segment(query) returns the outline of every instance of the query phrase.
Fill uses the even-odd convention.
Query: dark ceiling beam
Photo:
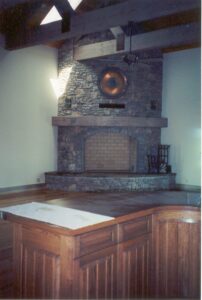
[[[16,5],[21,4],[27,3],[30,2],[34,2],[37,0],[0,0],[0,9],[5,9],[16,6]]]
[[[48,42],[63,40],[96,32],[100,32],[117,26],[126,25],[130,21],[141,22],[169,15],[191,10],[196,8],[200,8],[200,0],[135,0],[130,0],[120,4],[114,5],[78,15],[72,15],[70,23],[70,30],[66,32],[62,32],[62,30],[53,30],[54,25],[50,24],[46,26],[41,26],[35,30],[29,32],[23,45],[16,40],[15,41],[9,40],[9,36],[7,37],[8,45],[10,45],[12,49],[40,44],[47,42],[47,34],[49,38]],[[58,22],[54,22],[56,28],[58,28]]]
[[[61,15],[62,15],[68,12],[69,13],[71,12],[72,13],[74,12],[71,6],[67,0],[51,0],[52,4],[55,5]]]
[[[67,0],[51,0],[51,2],[57,9],[62,18],[62,32],[64,32],[70,30],[70,18],[71,16],[74,12],[71,6]]]
[[[200,8],[200,0],[129,0],[129,1],[116,5],[111,6],[85,13],[86,14],[74,16],[71,20],[71,33],[76,34],[83,35],[106,30],[113,27],[126,25],[130,21],[134,21],[136,23],[178,13],[197,8]]]
[[[27,23],[27,27],[28,25],[29,30],[34,28],[38,28],[39,24],[41,24],[41,23],[47,14],[48,14],[52,7],[52,4],[47,0],[45,0],[35,7],[32,4],[31,8],[28,8],[28,12],[26,17]]]
[[[110,28],[110,30],[116,39],[119,35],[123,34],[124,34],[124,33],[123,29],[119,26],[114,27]]]
[[[124,40],[125,42],[125,34],[122,28],[120,27],[122,26],[116,26],[118,27],[114,27],[110,28],[110,30],[116,39],[116,49],[117,51],[122,50],[124,49],[125,45]]]
[[[192,24],[184,25],[163,29],[141,34],[136,35],[132,36],[131,47],[131,51],[146,50],[154,48],[159,48],[163,49],[165,48],[186,45],[193,43],[200,43],[200,25],[195,23]],[[118,51],[116,49],[116,40],[112,40],[104,42],[94,43],[94,44],[77,47],[74,50],[74,59],[79,61],[89,59],[95,58],[127,52],[130,50],[130,38],[126,36],[124,50]]]

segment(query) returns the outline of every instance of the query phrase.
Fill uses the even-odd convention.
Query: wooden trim
[[[33,190],[37,190],[40,189],[40,190],[45,188],[45,184],[43,183],[39,184],[37,184],[25,185],[12,187],[0,188],[0,195],[5,194],[17,192],[21,192]]]
[[[125,127],[167,127],[167,118],[156,118],[124,117],[113,117],[101,116],[103,117],[97,116],[85,116],[81,117],[52,117],[52,125],[55,126],[87,126],[91,127],[100,126],[104,127],[108,126]]]
[[[184,25],[163,29],[141,34],[136,35],[132,36],[131,49],[133,51],[144,50],[154,48],[165,48],[188,44],[195,43],[200,40],[200,24],[192,23],[193,24]],[[116,50],[116,40],[112,40],[103,42],[96,43],[78,47],[74,49],[74,59],[79,61],[89,59],[110,55],[128,52],[130,48],[130,38],[125,36],[125,46],[123,50],[119,51]]]
[[[176,190],[182,191],[193,192],[201,192],[201,186],[193,185],[180,184],[176,184]]]

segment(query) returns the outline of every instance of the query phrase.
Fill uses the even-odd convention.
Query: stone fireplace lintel
[[[94,126],[105,127],[111,126],[118,127],[156,127],[161,128],[166,127],[168,126],[168,122],[167,118],[162,118],[140,117],[128,117],[106,116],[93,116],[87,115],[89,116],[77,116],[79,117],[69,116],[65,117],[61,116],[56,117],[52,117],[52,125],[55,126],[79,126],[92,127],[90,126],[96,127]]]

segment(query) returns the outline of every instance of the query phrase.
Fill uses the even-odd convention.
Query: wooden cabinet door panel
[[[117,260],[116,247],[112,245],[112,247],[102,250],[92,254],[87,255],[76,260],[77,270],[76,275],[75,275],[78,279],[78,284],[76,284],[75,293],[75,298],[84,299],[112,299],[116,297],[116,286],[117,266],[116,268]]]
[[[173,218],[170,213],[166,217],[166,214],[160,214],[154,218],[153,229],[153,262],[154,274],[153,278],[154,296],[162,298],[168,297],[171,298],[197,298],[200,294],[200,224],[197,212],[192,213],[192,217],[186,218],[186,212],[185,210],[183,218],[176,213]]]
[[[60,257],[51,253],[47,251],[43,251],[22,245],[21,251],[21,266],[22,270],[21,277],[21,289],[22,287],[21,296],[23,298],[49,298],[47,299],[54,298],[59,298],[59,287],[60,265]]]
[[[55,244],[59,242],[58,236],[41,230],[37,230],[34,228],[23,228],[20,224],[15,224],[14,229],[14,285],[15,297],[28,299],[29,298],[41,299],[48,298],[60,298],[60,289],[59,285],[61,262],[59,247]]]
[[[150,291],[149,290],[149,284],[151,271],[150,266],[151,266],[150,257],[151,255],[150,250],[151,246],[150,239],[150,233],[136,239],[125,242],[119,245],[119,256],[118,262],[119,260],[118,280],[119,284],[118,291],[118,298],[124,298],[122,299],[131,298],[143,298],[149,296]]]
[[[13,298],[13,277],[12,258],[12,248],[10,247],[6,247],[8,248],[0,249],[0,298]]]
[[[179,223],[178,226],[178,282],[179,296],[189,297],[192,298],[196,298],[200,296],[200,259],[201,255],[200,250],[200,226],[198,222],[198,224],[186,223]]]

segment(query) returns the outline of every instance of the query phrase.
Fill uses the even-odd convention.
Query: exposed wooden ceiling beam
[[[69,32],[63,32],[60,30],[53,29],[53,25],[49,24],[46,26],[42,26],[34,30],[30,31],[27,35],[23,45],[16,40],[12,41],[8,39],[8,47],[13,49],[23,47],[40,44],[47,42],[63,40],[91,33],[98,32],[118,26],[125,25],[130,21],[141,22],[159,17],[187,11],[196,8],[200,8],[200,0],[136,0],[130,0],[120,4],[114,5],[79,15],[78,16],[74,15],[71,17],[70,28]],[[59,28],[58,22],[54,22],[55,28]],[[19,32],[19,40],[23,40],[20,36]]]
[[[122,28],[120,27],[122,26],[116,26],[118,27],[114,27],[110,28],[110,30],[116,39],[116,49],[117,51],[122,50],[124,50],[124,46],[125,46],[124,42],[125,38],[125,34]]]
[[[200,7],[200,0],[143,0],[130,0],[120,4],[107,7],[101,9],[88,12],[82,15],[74,16],[71,20],[71,34],[77,34],[82,35],[97,32],[103,31],[113,27],[125,25],[130,21],[141,22],[172,14],[174,14]]]
[[[67,0],[51,0],[52,3],[57,9],[62,18],[62,32],[67,31],[70,29],[70,17],[73,12],[73,10],[71,6]]]
[[[131,50],[133,51],[144,50],[154,48],[162,48],[160,49],[193,43],[200,42],[200,25],[195,23],[192,24],[178,26],[165,29],[158,30],[133,36],[132,35]],[[124,50],[118,51],[116,49],[116,40],[113,40],[104,42],[96,43],[89,45],[81,46],[74,49],[74,59],[79,61],[104,56],[117,54],[121,53],[128,52],[130,48],[130,38],[126,36],[125,41],[125,46]]]
[[[124,34],[124,32],[122,28],[120,27],[122,26],[118,26],[110,28],[110,30],[116,39],[119,35]]]
[[[28,2],[27,0],[0,0],[0,9],[5,9],[16,6],[16,5],[21,4]],[[37,0],[29,0],[29,2],[33,2]]]

